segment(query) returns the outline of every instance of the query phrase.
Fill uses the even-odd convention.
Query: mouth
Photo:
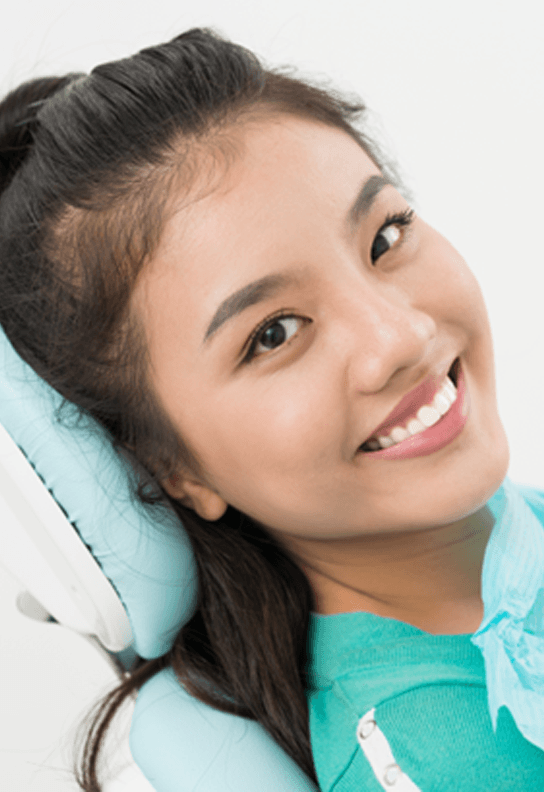
[[[457,387],[458,381],[458,376],[460,363],[460,359],[458,356],[454,361],[448,372],[448,376],[452,380],[453,384]]]
[[[390,415],[359,447],[358,452],[370,453],[381,451],[398,444],[409,438],[419,435],[440,421],[449,411],[457,398],[457,389],[460,366],[459,356],[453,362],[444,379],[438,388],[427,380],[401,401],[397,407]]]

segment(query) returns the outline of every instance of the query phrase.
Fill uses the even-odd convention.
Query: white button
[[[376,726],[376,722],[373,720],[368,720],[370,721],[363,722],[359,729],[359,734],[362,739],[367,739],[371,735],[374,730]]]
[[[384,782],[388,785],[394,785],[400,776],[401,772],[400,767],[396,764],[389,766],[386,770],[384,776]]]

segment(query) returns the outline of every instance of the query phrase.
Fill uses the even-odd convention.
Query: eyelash
[[[243,355],[242,363],[250,363],[254,358],[255,349],[262,334],[276,323],[283,318],[293,318],[302,320],[306,323],[312,320],[291,313],[284,309],[263,320],[254,330],[251,334],[247,342],[247,352]],[[412,223],[414,219],[414,210],[409,208],[402,212],[387,216],[384,222],[377,232],[372,246],[381,233],[389,227],[396,225],[403,227],[409,227]]]
[[[408,227],[413,223],[415,214],[413,209],[408,208],[402,212],[387,216],[384,222],[377,232],[372,244],[371,251],[371,257],[372,255],[372,249],[378,237],[389,227],[397,225],[403,227]],[[374,264],[377,258],[372,261]]]

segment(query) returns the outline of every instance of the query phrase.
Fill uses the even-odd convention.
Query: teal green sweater
[[[432,635],[406,623],[361,612],[325,616],[311,613],[308,637],[308,686],[307,693],[312,751],[321,792],[378,792],[383,789],[401,792],[544,792],[544,751],[524,737],[507,707],[500,706],[494,732],[489,706],[484,657],[469,635]],[[510,533],[503,531],[490,555],[487,586],[490,624],[502,628],[506,611],[518,609],[522,616],[542,581],[544,552],[544,493],[505,482],[514,511],[503,511],[503,528],[514,515]],[[532,666],[537,670],[532,683],[541,695],[544,670],[536,647],[524,641],[535,638],[535,630],[542,635],[544,618],[540,606],[537,629],[532,615],[527,616],[517,639],[521,661],[533,650]],[[511,677],[487,654],[495,691],[507,690]],[[538,698],[525,711],[538,726],[544,721]],[[517,684],[520,690],[530,683],[524,679],[524,667],[518,666]],[[507,596],[496,594],[507,579]],[[494,637],[485,651],[495,653]],[[530,570],[530,557],[538,559]],[[522,594],[528,601],[519,607]],[[499,560],[502,541],[506,548]],[[494,503],[501,501],[502,488]],[[530,598],[524,587],[531,589]]]
[[[423,792],[544,792],[544,752],[523,738],[508,710],[502,706],[499,712],[497,732],[493,732],[487,701],[484,663],[481,652],[472,644],[468,635],[441,636],[432,635],[399,621],[359,612],[325,616],[312,614],[310,626],[311,671],[308,695],[312,749],[321,792],[373,792],[388,788],[396,792],[401,781],[389,786],[379,781],[357,738],[357,724],[367,712],[375,708],[375,721],[389,743],[394,759],[404,774]],[[389,762],[382,762],[383,771]]]

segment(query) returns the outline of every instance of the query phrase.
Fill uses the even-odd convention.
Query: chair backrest
[[[71,420],[60,423],[55,415],[63,399],[20,358],[0,328],[0,553],[3,561],[28,590],[59,623],[84,634],[93,635],[113,654],[131,649],[146,660],[160,656],[170,649],[176,634],[195,612],[197,597],[197,572],[190,542],[177,516],[167,507],[154,507],[152,512],[133,498],[132,468],[113,447],[107,432],[90,416],[78,421],[76,407],[62,415]],[[130,745],[135,761],[158,792],[179,792],[198,788],[199,792],[257,792],[316,792],[317,788],[262,727],[255,722],[217,711],[188,695],[170,669],[163,670],[140,689],[131,724]]]

